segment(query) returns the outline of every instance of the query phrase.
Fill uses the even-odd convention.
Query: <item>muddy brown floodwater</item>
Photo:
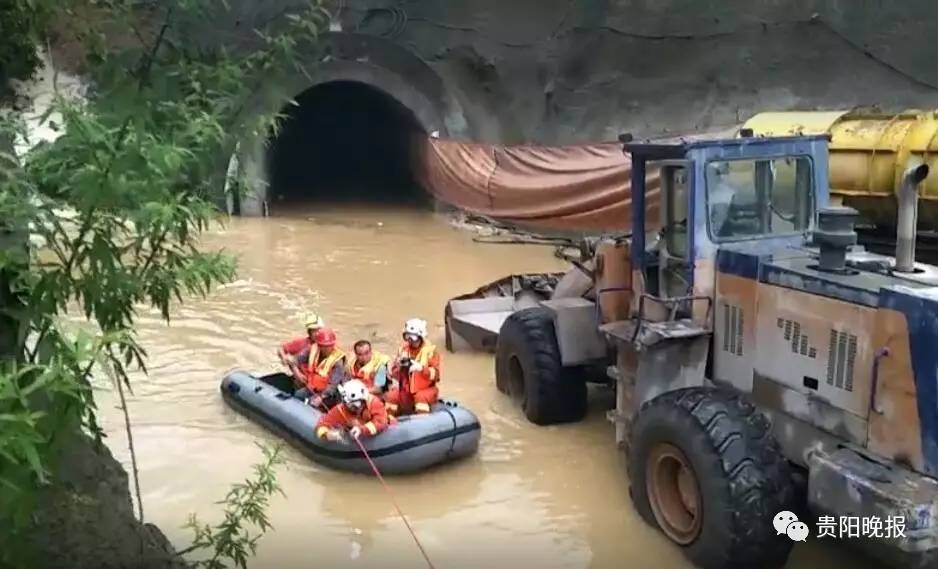
[[[278,343],[301,332],[300,314],[307,309],[319,310],[345,346],[364,336],[386,351],[395,347],[403,320],[416,315],[429,320],[433,342],[443,346],[442,314],[446,299],[511,272],[564,269],[548,248],[479,244],[435,214],[405,209],[318,209],[314,212],[291,211],[288,217],[236,219],[205,237],[205,247],[228,249],[239,257],[239,278],[204,300],[191,300],[175,311],[168,327],[153,313],[143,313],[140,322],[141,341],[149,352],[149,377],[137,377],[130,403],[146,519],[159,525],[179,548],[190,544],[190,534],[181,528],[190,512],[215,522],[221,513],[217,504],[231,483],[244,479],[261,456],[254,442],[277,439],[223,404],[218,388],[221,375],[232,366],[265,372],[277,370],[275,350]],[[691,569],[678,550],[640,520],[629,503],[626,478],[603,409],[613,401],[609,393],[594,389],[588,420],[572,426],[540,428],[530,424],[494,387],[492,356],[485,354],[444,354],[442,391],[477,412],[484,429],[478,456],[409,477],[388,480],[437,568],[502,568]],[[316,465],[291,448],[278,476],[287,498],[274,497],[269,513],[275,529],[262,540],[253,568],[421,567],[425,564],[380,484],[373,477],[335,472]],[[879,568],[840,546],[811,544],[797,546],[788,567],[792,569],[823,567]],[[111,448],[129,470],[126,438],[116,396],[102,385],[98,400]]]

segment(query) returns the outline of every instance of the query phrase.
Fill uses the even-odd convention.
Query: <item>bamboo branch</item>
[[[132,430],[132,426],[128,407],[123,387],[123,381],[118,377],[113,378],[118,391],[122,411],[124,419],[125,430],[128,438],[128,445],[134,482],[134,487],[138,505],[139,518],[140,524],[144,523],[144,507],[142,497],[141,487],[139,479],[139,471]],[[119,360],[114,356],[113,349],[109,346],[108,351],[111,361],[119,366],[120,364]]]
[[[139,520],[141,524],[144,523],[144,507],[142,498],[138,464],[136,456],[131,422],[125,396],[123,389],[122,383],[119,379],[116,383],[121,403],[121,408],[123,413],[126,431],[128,439],[128,446],[130,454],[135,490],[138,504]]]

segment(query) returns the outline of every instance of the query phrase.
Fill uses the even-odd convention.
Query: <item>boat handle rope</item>
[[[455,417],[451,411],[444,404],[443,411],[447,413],[450,418],[452,422],[453,428],[453,435],[451,440],[451,444],[450,448],[447,452],[447,456],[451,456],[454,450],[458,434],[457,431],[457,422]]]
[[[384,488],[397,512],[398,516],[401,518],[408,530],[430,569],[436,569],[402,510],[389,486],[384,479],[378,468],[359,439],[351,437],[355,442],[361,451],[372,470]]]

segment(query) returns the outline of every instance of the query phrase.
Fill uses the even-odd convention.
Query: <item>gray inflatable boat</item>
[[[363,473],[371,473],[371,467],[354,441],[334,442],[319,439],[315,434],[315,427],[322,413],[283,390],[282,374],[260,377],[241,370],[235,370],[226,375],[221,382],[221,392],[224,400],[236,410],[288,440],[313,460],[334,468]],[[477,451],[481,435],[481,427],[477,418],[472,412],[452,401],[443,401],[435,406],[429,415],[400,417],[397,423],[375,437],[362,438],[363,445],[382,474],[402,474],[420,471],[437,464],[472,455]]]

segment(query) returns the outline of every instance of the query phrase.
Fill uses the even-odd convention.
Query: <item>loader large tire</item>
[[[706,388],[689,388],[665,394],[645,404],[632,425],[626,452],[632,500],[641,516],[683,549],[687,558],[703,569],[779,568],[785,564],[793,545],[789,536],[776,534],[772,520],[779,511],[794,511],[794,492],[791,470],[771,432],[770,421],[741,396],[725,391]]]
[[[587,409],[587,388],[584,380],[577,371],[562,366],[551,312],[547,308],[537,307],[518,311],[508,317],[501,327],[496,347],[496,388],[519,401],[528,420],[538,425],[560,424],[579,421],[585,416]]]

